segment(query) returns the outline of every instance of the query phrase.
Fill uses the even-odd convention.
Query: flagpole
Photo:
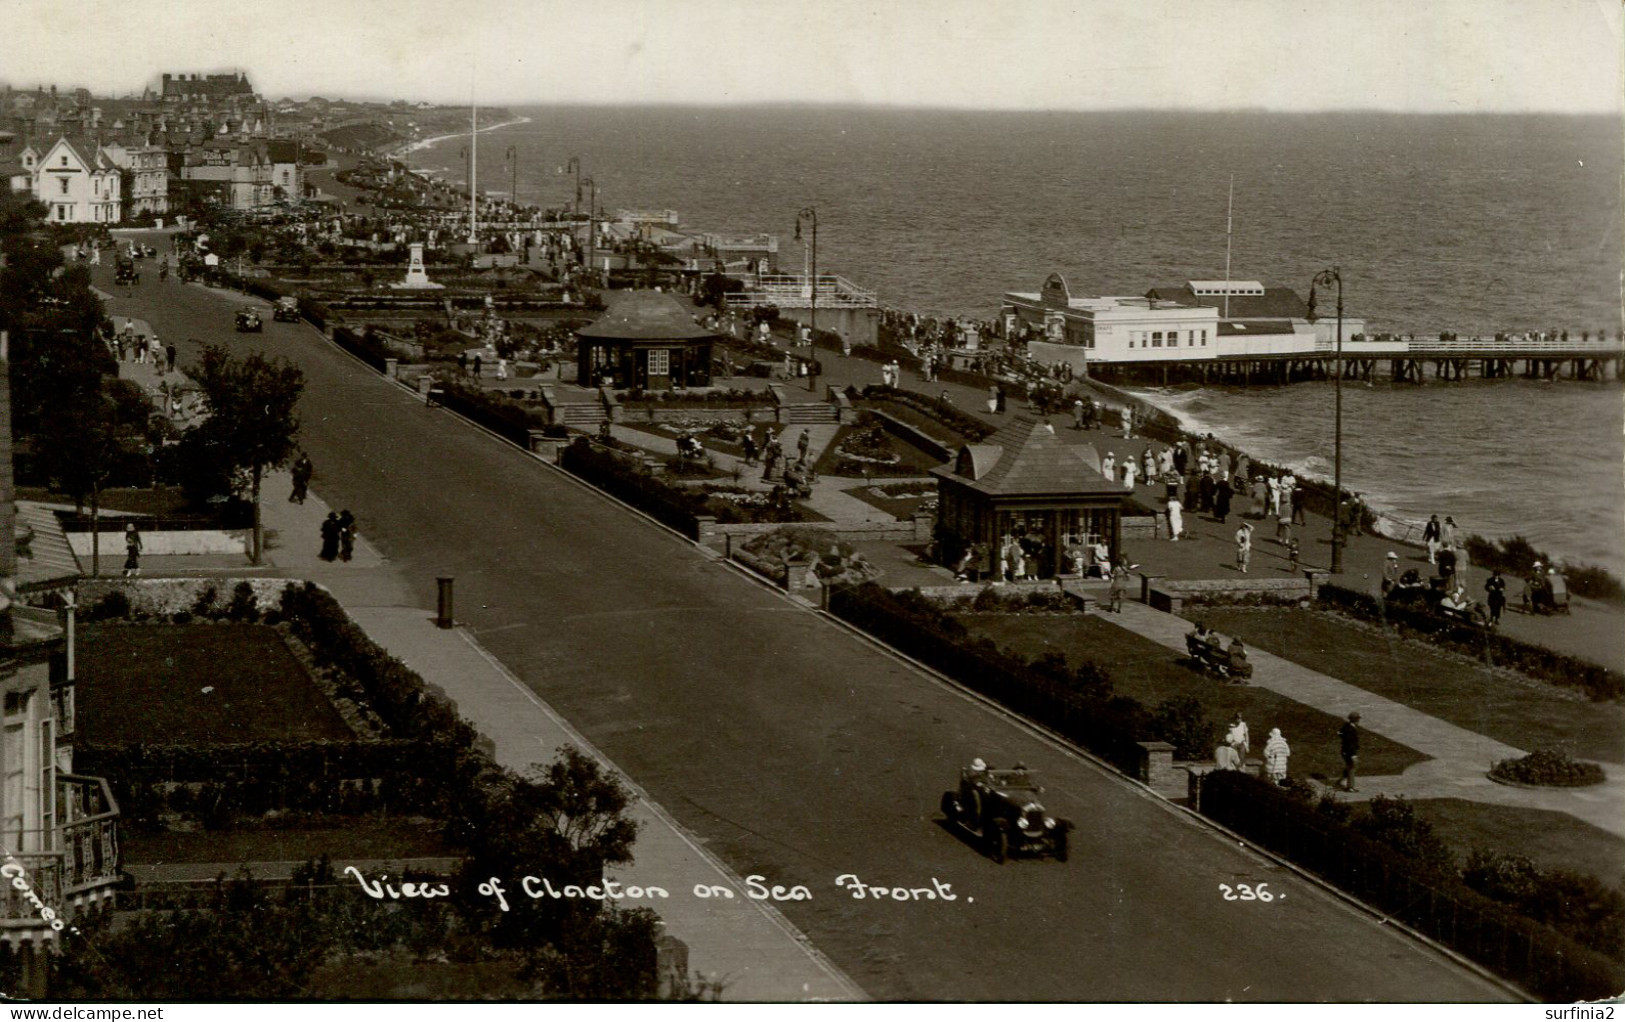
[[[1224,319],[1229,320],[1228,308],[1230,292],[1232,219],[1233,213],[1233,186],[1234,178],[1232,173],[1230,177],[1229,192],[1227,206],[1225,287],[1224,304]]]

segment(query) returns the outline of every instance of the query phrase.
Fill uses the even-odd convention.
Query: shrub
[[[253,587],[248,581],[244,580],[239,582],[233,589],[232,597],[224,610],[224,616],[233,622],[256,623],[260,617],[258,602]]]
[[[1356,816],[1352,824],[1355,831],[1390,848],[1413,862],[1420,871],[1426,874],[1449,875],[1455,871],[1454,857],[1448,846],[1434,831],[1432,824],[1416,816],[1414,806],[1404,798],[1378,795],[1372,799],[1364,813]]]
[[[131,608],[127,595],[120,590],[115,589],[106,594],[83,615],[88,620],[93,621],[125,618],[129,615]]]
[[[1604,770],[1596,763],[1573,760],[1562,750],[1538,749],[1521,758],[1501,760],[1494,763],[1489,777],[1501,781],[1532,786],[1579,787],[1600,784],[1605,780]]]
[[[1625,894],[1593,877],[1565,870],[1541,871],[1526,857],[1475,848],[1462,872],[1462,880],[1471,888],[1496,901],[1516,908],[1520,913],[1572,936],[1576,941],[1599,952],[1617,957],[1625,946]]]
[[[217,612],[216,603],[218,592],[215,586],[207,585],[199,592],[191,610],[193,616],[203,618],[211,617]]]
[[[1176,759],[1199,760],[1208,758],[1217,743],[1219,736],[1219,726],[1205,714],[1201,701],[1194,696],[1186,695],[1163,701],[1152,713],[1152,730],[1155,737],[1174,746],[1174,755]]]

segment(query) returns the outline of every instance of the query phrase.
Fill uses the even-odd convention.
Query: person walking
[[[330,562],[335,560],[338,555],[341,528],[337,513],[330,511],[320,527],[321,545],[319,556],[322,560]]]
[[[1167,501],[1167,511],[1171,541],[1176,541],[1180,539],[1183,532],[1182,505],[1179,499],[1176,495]]]
[[[166,373],[170,373],[175,372],[178,366],[178,359],[177,350],[173,344],[166,345]]]
[[[1277,785],[1284,783],[1287,775],[1290,747],[1278,728],[1272,728],[1263,750],[1264,763],[1267,776]]]
[[[1225,744],[1235,751],[1240,765],[1239,769],[1245,769],[1246,760],[1250,750],[1250,738],[1247,725],[1243,719],[1242,714],[1238,711],[1233,717],[1225,738]]]
[[[810,431],[804,428],[801,432],[797,442],[798,460],[804,463],[808,457],[810,446]]]
[[[1360,733],[1358,725],[1362,715],[1356,711],[1350,713],[1339,731],[1340,751],[1344,764],[1342,783],[1343,790],[1350,792],[1358,791],[1356,784],[1357,765],[1360,741]]]
[[[1221,524],[1226,523],[1231,508],[1233,493],[1232,485],[1227,478],[1221,478],[1216,487],[1214,502],[1214,509],[1216,517]]]
[[[1076,430],[1082,430],[1084,421],[1084,404],[1081,397],[1074,400],[1072,409],[1074,420],[1074,424],[1073,428]]]
[[[1400,563],[1397,552],[1391,551],[1387,553],[1384,571],[1384,575],[1381,585],[1381,593],[1386,596],[1397,584],[1401,573]]]
[[[1306,500],[1306,491],[1302,483],[1294,479],[1291,485],[1289,497],[1291,502],[1292,520],[1294,524],[1307,525]]]
[[[1433,514],[1425,525],[1422,537],[1428,549],[1428,561],[1430,565],[1436,565],[1440,544],[1441,531],[1442,527],[1437,514]]]
[[[1485,584],[1489,616],[1489,624],[1493,627],[1498,627],[1506,601],[1506,583],[1497,567]]]
[[[288,501],[300,504],[304,503],[307,495],[309,482],[313,474],[313,464],[305,453],[301,452],[300,456],[294,463],[291,470],[292,484],[292,491]]]
[[[1120,563],[1112,568],[1108,591],[1107,610],[1120,614],[1127,583],[1128,570],[1126,566]]]
[[[744,454],[744,463],[748,466],[754,466],[756,463],[757,451],[757,442],[753,433],[747,431],[744,436],[742,442]]]
[[[122,575],[127,578],[140,576],[140,558],[143,548],[142,538],[134,523],[127,523],[125,527],[125,538],[127,553]]]
[[[339,558],[346,563],[352,559],[353,549],[357,531],[355,518],[348,509],[341,511],[338,519],[339,533]]]
[[[1107,480],[1116,481],[1116,457],[1114,452],[1108,451],[1101,463],[1101,473]]]
[[[1251,524],[1243,522],[1238,528],[1235,536],[1236,544],[1236,565],[1238,570],[1245,574],[1249,571],[1253,528]]]
[[[1283,498],[1277,513],[1277,523],[1276,542],[1284,544],[1289,544],[1292,538],[1292,509],[1290,499],[1283,493]]]

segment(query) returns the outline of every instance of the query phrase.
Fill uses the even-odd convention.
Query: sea
[[[1263,112],[995,112],[823,106],[517,108],[524,121],[479,135],[480,189],[560,209],[574,197],[573,156],[593,182],[602,209],[674,209],[686,229],[780,236],[780,266],[799,271],[804,249],[793,238],[797,211],[816,209],[820,268],[876,290],[883,305],[928,315],[993,320],[1005,291],[1035,291],[1050,272],[1062,273],[1074,295],[1141,294],[1154,286],[1224,277],[1228,250],[1231,277],[1306,290],[1318,270],[1339,268],[1347,311],[1376,332],[1411,334],[1621,330],[1624,127],[1619,118],[1551,115],[1284,114]],[[1512,381],[1344,386],[1344,481],[1392,517],[1397,534],[1433,513],[1452,515],[1466,530],[1494,536],[1522,535],[1558,556],[1625,572],[1625,405],[1620,384]],[[1146,399],[1262,458],[1330,476],[1332,387],[1308,383],[1281,387],[1145,390]],[[467,180],[459,138],[410,152],[413,166],[460,183]]]

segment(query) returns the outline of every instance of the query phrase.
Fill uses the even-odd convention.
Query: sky
[[[160,73],[246,71],[257,90],[274,98],[311,96],[484,104],[675,103],[818,103],[998,109],[1078,110],[1123,108],[1621,113],[1621,0],[824,0],[568,0],[291,0],[242,4],[229,0],[83,0],[67,28],[60,0],[0,0],[0,80],[19,88],[49,83],[120,96],[156,84]]]

